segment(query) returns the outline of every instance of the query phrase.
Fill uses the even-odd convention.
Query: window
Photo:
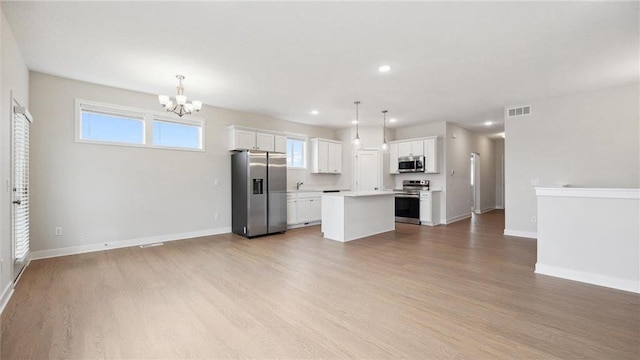
[[[83,140],[87,140],[99,142],[108,142],[132,144],[144,144],[144,122],[143,117],[137,118],[133,116],[122,116],[104,113],[93,110],[85,109],[82,113],[80,137]]]
[[[287,160],[287,168],[305,168],[305,140],[296,138],[287,138],[286,146]]]
[[[191,117],[183,119],[149,111],[128,108],[76,99],[76,141],[81,142],[133,146],[195,150],[204,150],[203,132],[204,128],[204,120]]]
[[[153,145],[156,146],[181,148],[196,149],[201,149],[201,127],[196,124],[180,123],[156,119],[153,122]]]

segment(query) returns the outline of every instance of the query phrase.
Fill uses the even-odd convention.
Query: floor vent
[[[140,248],[147,248],[151,247],[160,246],[164,245],[164,243],[160,242],[158,243],[154,243],[142,245],[140,245]]]
[[[532,106],[528,105],[526,106],[514,108],[508,108],[508,117],[515,117],[519,116],[528,115],[531,113],[531,107]]]

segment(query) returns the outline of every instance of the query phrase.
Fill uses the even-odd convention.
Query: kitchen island
[[[325,193],[322,197],[322,221],[321,230],[324,234],[324,238],[344,242],[353,240],[389,231],[395,230],[395,216],[394,193],[390,191],[367,191],[365,192],[351,192]]]

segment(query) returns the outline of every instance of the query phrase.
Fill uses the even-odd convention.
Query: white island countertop
[[[350,197],[373,196],[388,195],[392,195],[396,194],[392,191],[342,191],[340,192],[328,193],[324,193],[323,196],[331,196]]]

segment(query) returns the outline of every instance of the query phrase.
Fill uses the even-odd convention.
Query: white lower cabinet
[[[421,225],[435,226],[440,224],[440,191],[420,191],[420,221]]]
[[[301,193],[287,193],[287,225],[291,226],[294,225],[303,225],[311,223],[316,223],[321,221],[321,202],[322,192],[303,192]]]
[[[297,223],[297,201],[294,197],[294,199],[289,199],[288,197],[287,202],[287,225],[292,225]]]

